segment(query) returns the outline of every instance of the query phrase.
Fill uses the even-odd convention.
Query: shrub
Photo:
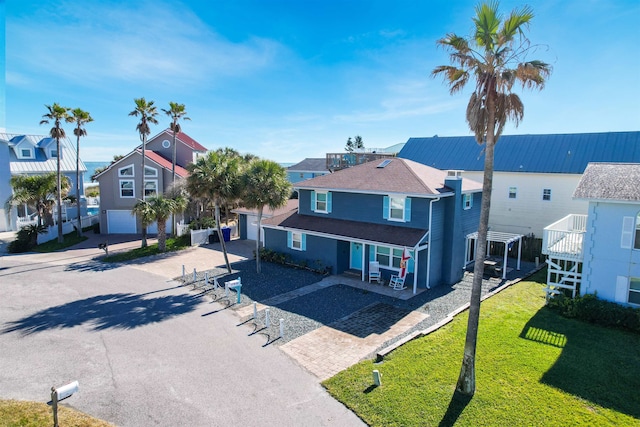
[[[631,331],[636,333],[640,333],[640,309],[631,307],[624,306],[611,302],[599,299],[593,294],[588,294],[574,298],[569,298],[561,294],[549,300],[548,307],[567,318],[573,318],[607,327],[612,327]]]
[[[22,228],[18,231],[16,236],[16,240],[10,242],[7,247],[8,253],[19,253],[26,252],[30,250],[37,245],[37,235],[46,231],[46,227],[42,226],[34,225],[29,225]]]
[[[192,221],[189,225],[189,229],[192,230],[206,229],[211,228],[215,228],[216,226],[215,218],[211,217],[202,217]]]

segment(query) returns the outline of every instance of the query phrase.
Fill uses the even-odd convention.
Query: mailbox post
[[[54,423],[54,427],[59,427],[57,414],[58,408],[58,402],[65,399],[69,397],[74,393],[78,391],[79,387],[78,381],[73,382],[59,388],[51,387],[51,397],[53,416]]]

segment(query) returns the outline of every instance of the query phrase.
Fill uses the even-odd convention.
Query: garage
[[[109,234],[136,234],[136,217],[132,215],[130,210],[107,210],[107,228]]]
[[[258,219],[257,215],[247,215],[247,239],[250,240],[257,240],[258,232]],[[261,236],[261,241],[264,241],[264,236]]]

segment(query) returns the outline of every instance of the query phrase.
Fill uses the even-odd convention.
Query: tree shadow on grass
[[[473,396],[463,394],[456,390],[452,396],[451,400],[446,412],[443,417],[439,424],[439,427],[450,427],[454,425],[464,410],[470,402],[472,400]]]
[[[6,323],[0,333],[18,332],[24,335],[28,335],[53,329],[71,328],[82,325],[91,325],[94,332],[109,329],[131,329],[149,324],[160,322],[194,310],[199,304],[204,302],[203,297],[188,295],[171,295],[149,298],[145,298],[145,294],[116,293],[96,296],[45,309],[15,321]]]
[[[562,352],[550,369],[542,375],[541,382],[596,404],[640,419],[640,396],[637,392],[640,388],[640,335],[593,325],[576,320],[563,318],[545,306],[535,314],[527,323],[520,334],[521,338],[560,348]]]

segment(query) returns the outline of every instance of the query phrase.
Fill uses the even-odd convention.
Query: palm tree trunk
[[[166,248],[166,220],[160,221],[162,220],[158,220],[157,222],[158,228],[158,246],[159,252],[165,252]]]
[[[146,135],[142,133],[142,160],[141,183],[141,192],[140,196],[143,201],[145,200],[145,157]],[[142,248],[147,247],[147,229],[146,225],[143,220],[141,223],[142,229],[142,233],[141,246]]]
[[[261,241],[261,221],[263,213],[263,206],[259,206],[261,207],[258,210],[258,222],[257,220],[258,225],[256,245],[256,268],[257,273],[261,273],[260,251]]]
[[[485,158],[482,199],[477,241],[477,250],[475,256],[474,271],[464,352],[462,364],[456,388],[458,392],[468,396],[473,396],[475,392],[475,361],[480,311],[480,307],[484,269],[484,261],[486,254],[488,227],[493,174],[495,139],[495,115],[493,97],[488,96],[488,122],[485,149]]]
[[[80,136],[77,136],[76,159],[76,193],[77,215],[77,224],[78,222],[77,232],[79,237],[82,237],[81,210],[80,187],[80,183],[79,164],[80,160],[79,159],[79,155],[80,145],[79,147]]]
[[[60,141],[59,137],[56,137],[57,161],[57,199],[57,225],[58,237],[57,239],[58,243],[63,243],[64,241],[62,222],[62,209],[61,186],[61,165],[60,158],[61,154],[60,147]]]
[[[220,207],[218,202],[215,202],[215,213],[216,225],[217,231],[224,257],[226,266],[230,275],[232,272],[228,258],[226,247],[226,243],[225,243],[223,234],[221,229],[220,216]]]
[[[175,172],[177,151],[176,146],[176,139],[175,122],[174,124],[173,136],[172,159],[172,185],[175,186],[175,182],[176,174]],[[174,213],[171,220],[172,222],[172,227],[171,232],[174,239],[176,235],[176,218]]]

